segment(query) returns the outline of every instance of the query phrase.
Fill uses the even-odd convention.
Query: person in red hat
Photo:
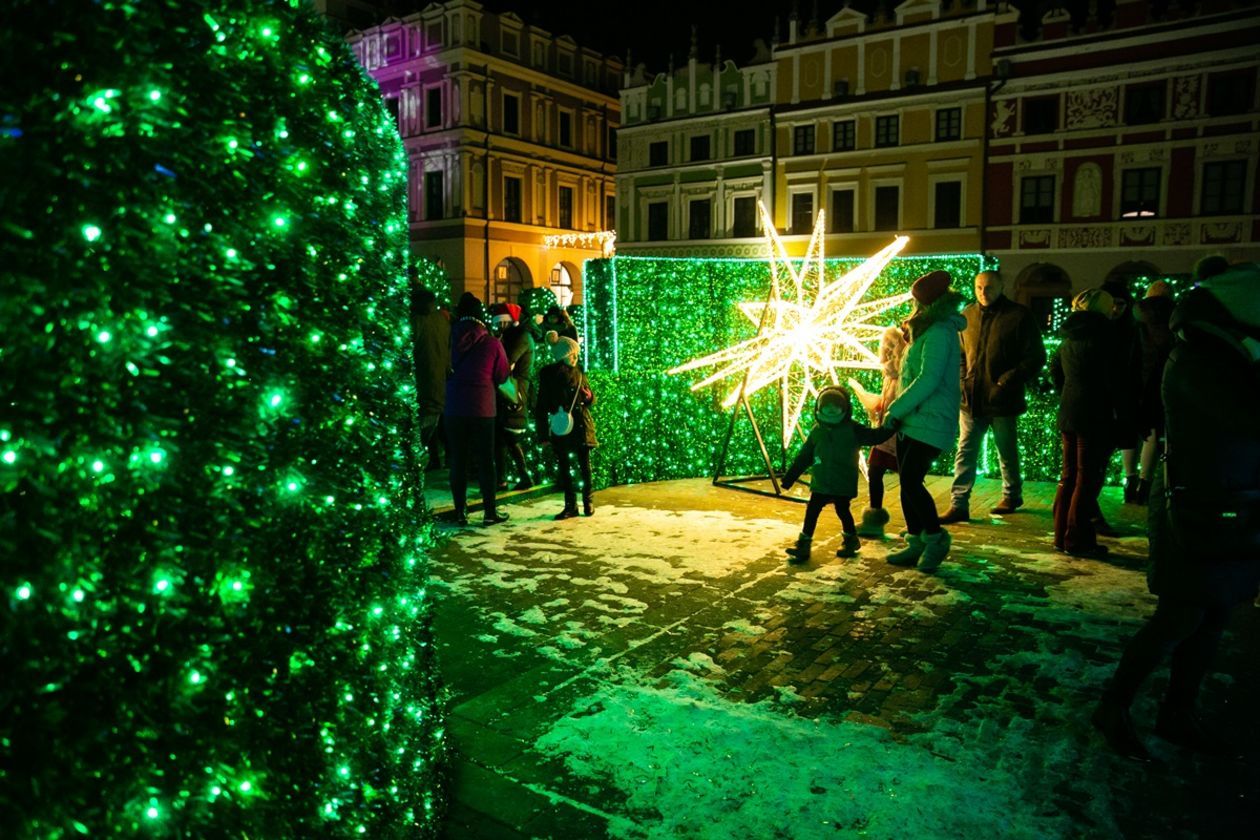
[[[501,302],[491,305],[492,330],[501,342],[510,366],[509,385],[497,390],[496,436],[495,461],[498,480],[497,489],[508,489],[507,462],[509,455],[517,471],[517,482],[512,486],[514,490],[530,489],[534,483],[526,463],[521,441],[527,430],[531,370],[534,344],[526,325],[520,324],[521,308],[518,304]]]
[[[950,536],[941,527],[933,498],[925,485],[925,477],[934,459],[957,440],[960,403],[960,366],[961,354],[959,334],[967,325],[959,310],[964,298],[950,287],[952,277],[946,272],[938,269],[916,278],[910,291],[916,303],[910,319],[904,325],[910,343],[902,364],[897,396],[886,409],[884,422],[898,432],[897,446],[900,478],[900,496],[907,529],[907,545],[887,557],[888,563],[934,571],[949,553]]]

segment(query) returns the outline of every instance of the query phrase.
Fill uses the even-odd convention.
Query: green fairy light
[[[22,512],[22,537],[3,565],[10,612],[1,730],[11,720],[61,720],[93,707],[125,737],[102,737],[99,727],[44,727],[18,737],[38,737],[40,761],[6,780],[20,809],[6,829],[14,836],[112,835],[310,837],[436,836],[443,792],[440,689],[432,656],[429,608],[395,607],[396,594],[423,586],[433,531],[423,507],[408,334],[406,156],[374,84],[310,4],[252,0],[189,0],[183,27],[172,26],[167,5],[125,0],[77,5],[75,15],[43,0],[10,0],[0,51],[14,66],[63,68],[5,78],[5,95],[20,104],[21,137],[1,154],[6,210],[25,227],[5,240],[5,263],[39,282],[11,284],[4,296],[0,366],[7,410],[0,434],[0,508]],[[2,747],[34,755],[32,742]],[[378,604],[390,615],[365,621]]]

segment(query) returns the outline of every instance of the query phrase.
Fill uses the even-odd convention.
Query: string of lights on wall
[[[548,249],[575,248],[590,250],[599,248],[604,258],[611,257],[615,251],[616,235],[615,229],[595,232],[575,232],[560,234],[550,234],[543,237],[544,246]]]
[[[4,637],[0,751],[5,829],[17,836],[291,837],[432,835],[442,810],[443,725],[432,649],[425,559],[431,536],[420,493],[409,351],[405,155],[376,89],[335,34],[305,4],[239,0],[74,4],[17,0],[0,38],[7,73],[0,100],[0,173],[6,212],[0,231],[0,377],[7,391],[0,423],[0,545]]]

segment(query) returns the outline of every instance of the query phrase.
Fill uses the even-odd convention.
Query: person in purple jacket
[[[470,460],[476,459],[483,509],[482,525],[492,525],[507,521],[509,515],[496,509],[496,474],[494,454],[496,405],[496,388],[508,379],[510,368],[502,343],[493,337],[480,319],[483,313],[482,302],[474,295],[466,291],[459,300],[456,311],[457,322],[451,327],[451,369],[446,382],[445,417],[449,448],[450,481],[457,524],[467,525],[467,474]]]

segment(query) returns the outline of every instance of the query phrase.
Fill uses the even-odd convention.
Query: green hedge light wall
[[[738,302],[764,300],[769,286],[769,265],[764,260],[616,257],[586,262],[584,270],[584,304],[581,321],[586,365],[598,399],[594,411],[601,445],[592,459],[596,486],[712,475],[730,422],[730,412],[719,405],[727,386],[719,384],[692,393],[689,386],[704,376],[703,370],[677,375],[665,374],[669,368],[750,337],[756,329],[738,309]],[[1020,418],[1022,470],[1027,480],[1058,481],[1061,455],[1057,432],[1058,396],[1051,390],[1047,371],[1028,388],[1029,411]],[[868,293],[870,299],[904,292],[921,273],[940,268],[952,274],[955,288],[972,301],[974,274],[997,263],[978,254],[902,257],[892,260]],[[750,425],[742,415],[735,424],[725,471],[728,475],[764,473],[764,465]],[[768,388],[750,398],[773,462],[782,465],[787,456],[778,440],[778,393]],[[998,475],[997,455],[985,441],[978,468],[982,475]],[[861,263],[864,258],[827,259],[827,277],[833,277]],[[1058,307],[1046,340],[1047,354],[1057,351],[1056,329],[1066,309]],[[937,457],[934,472],[952,474],[953,450]],[[878,374],[867,371],[856,377],[868,388],[878,389]],[[888,314],[889,325],[908,316],[909,305]],[[1108,474],[1114,483],[1122,479],[1118,455]],[[1139,278],[1131,287],[1140,298],[1150,278]],[[1179,290],[1184,278],[1164,278]]]
[[[671,376],[665,370],[752,336],[756,329],[738,309],[738,303],[764,301],[770,284],[768,262],[757,260],[618,257],[586,262],[582,326],[591,381],[598,397],[595,409],[600,443],[594,463],[596,485],[712,475],[731,414],[719,405],[730,384],[691,392],[690,385],[704,376],[704,370]],[[902,294],[921,273],[940,268],[950,271],[959,290],[969,289],[974,274],[988,265],[980,254],[895,258],[868,291],[871,298]],[[750,423],[740,417],[730,444],[725,472],[730,475],[763,473],[765,468]],[[773,461],[781,465],[785,457],[779,437],[778,391],[769,387],[750,398]],[[827,259],[826,275],[830,278],[860,265],[866,257]],[[878,372],[864,372],[856,377],[869,387],[878,389]],[[890,325],[908,315],[908,305],[888,313]]]
[[[345,46],[305,4],[239,0],[100,1],[16,0],[0,38],[0,377],[6,391],[0,414],[0,675],[0,824],[6,837],[398,837],[436,834],[444,740],[430,636],[425,556],[430,541],[417,466],[410,353],[404,155],[378,93]]]

